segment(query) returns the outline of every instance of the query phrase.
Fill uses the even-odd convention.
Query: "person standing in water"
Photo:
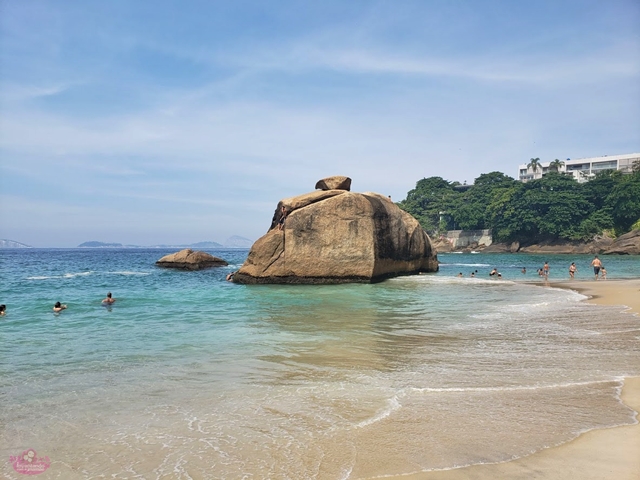
[[[102,304],[106,305],[110,305],[114,303],[116,300],[116,299],[112,297],[112,293],[110,292],[108,292],[106,298],[102,300]]]
[[[572,262],[569,268],[569,274],[571,279],[574,279],[575,272],[577,271],[577,266],[576,268],[575,262]]]
[[[600,274],[600,269],[602,268],[602,264],[597,255],[596,255],[594,259],[592,260],[591,265],[592,265],[594,270],[595,280],[598,280],[599,272]]]
[[[59,301],[57,302],[56,302],[53,308],[54,313],[58,313],[67,308],[67,306],[63,304],[62,305]]]

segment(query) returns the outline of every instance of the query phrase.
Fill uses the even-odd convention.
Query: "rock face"
[[[605,250],[604,254],[636,255],[640,255],[640,230],[633,230],[619,237]]]
[[[429,238],[414,217],[403,211],[386,197],[375,193],[357,193],[334,189],[314,192],[280,201],[274,215],[270,230],[254,243],[244,264],[233,277],[233,282],[246,284],[265,283],[288,283],[317,284],[359,282],[373,282],[400,275],[437,271],[438,264],[436,255]],[[281,230],[282,206],[286,212]]]
[[[164,256],[155,263],[160,267],[190,270],[199,270],[212,267],[229,265],[226,261],[202,251],[194,251],[190,249],[185,249],[178,252]]]
[[[350,191],[351,183],[351,178],[343,176],[332,176],[319,180],[316,184],[314,188],[324,190],[341,190]]]

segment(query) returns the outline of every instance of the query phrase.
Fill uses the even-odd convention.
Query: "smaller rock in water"
[[[156,265],[166,268],[171,268],[187,270],[199,270],[207,268],[228,265],[226,261],[202,251],[194,251],[191,249],[185,249],[178,252],[164,256],[156,262]]]
[[[315,184],[315,189],[326,190],[343,190],[350,191],[351,183],[351,178],[344,176],[332,176],[320,180]]]

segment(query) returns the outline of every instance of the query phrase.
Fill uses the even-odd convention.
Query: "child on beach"
[[[605,268],[603,264],[600,269],[600,273],[603,280],[606,280],[606,275],[607,273]]]

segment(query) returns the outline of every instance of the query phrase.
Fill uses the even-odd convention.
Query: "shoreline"
[[[635,424],[590,430],[561,445],[542,449],[530,455],[501,463],[489,464],[479,464],[446,470],[426,471],[403,475],[383,477],[394,480],[492,480],[496,478],[507,478],[511,480],[528,480],[533,478],[551,480],[601,480],[612,478],[623,480],[637,480],[640,476],[640,425],[639,421],[640,403],[640,377],[624,377],[619,400],[635,412]],[[534,284],[544,287],[570,289],[588,297],[585,301],[592,304],[624,307],[625,311],[640,317],[640,279],[550,281],[544,285]]]

